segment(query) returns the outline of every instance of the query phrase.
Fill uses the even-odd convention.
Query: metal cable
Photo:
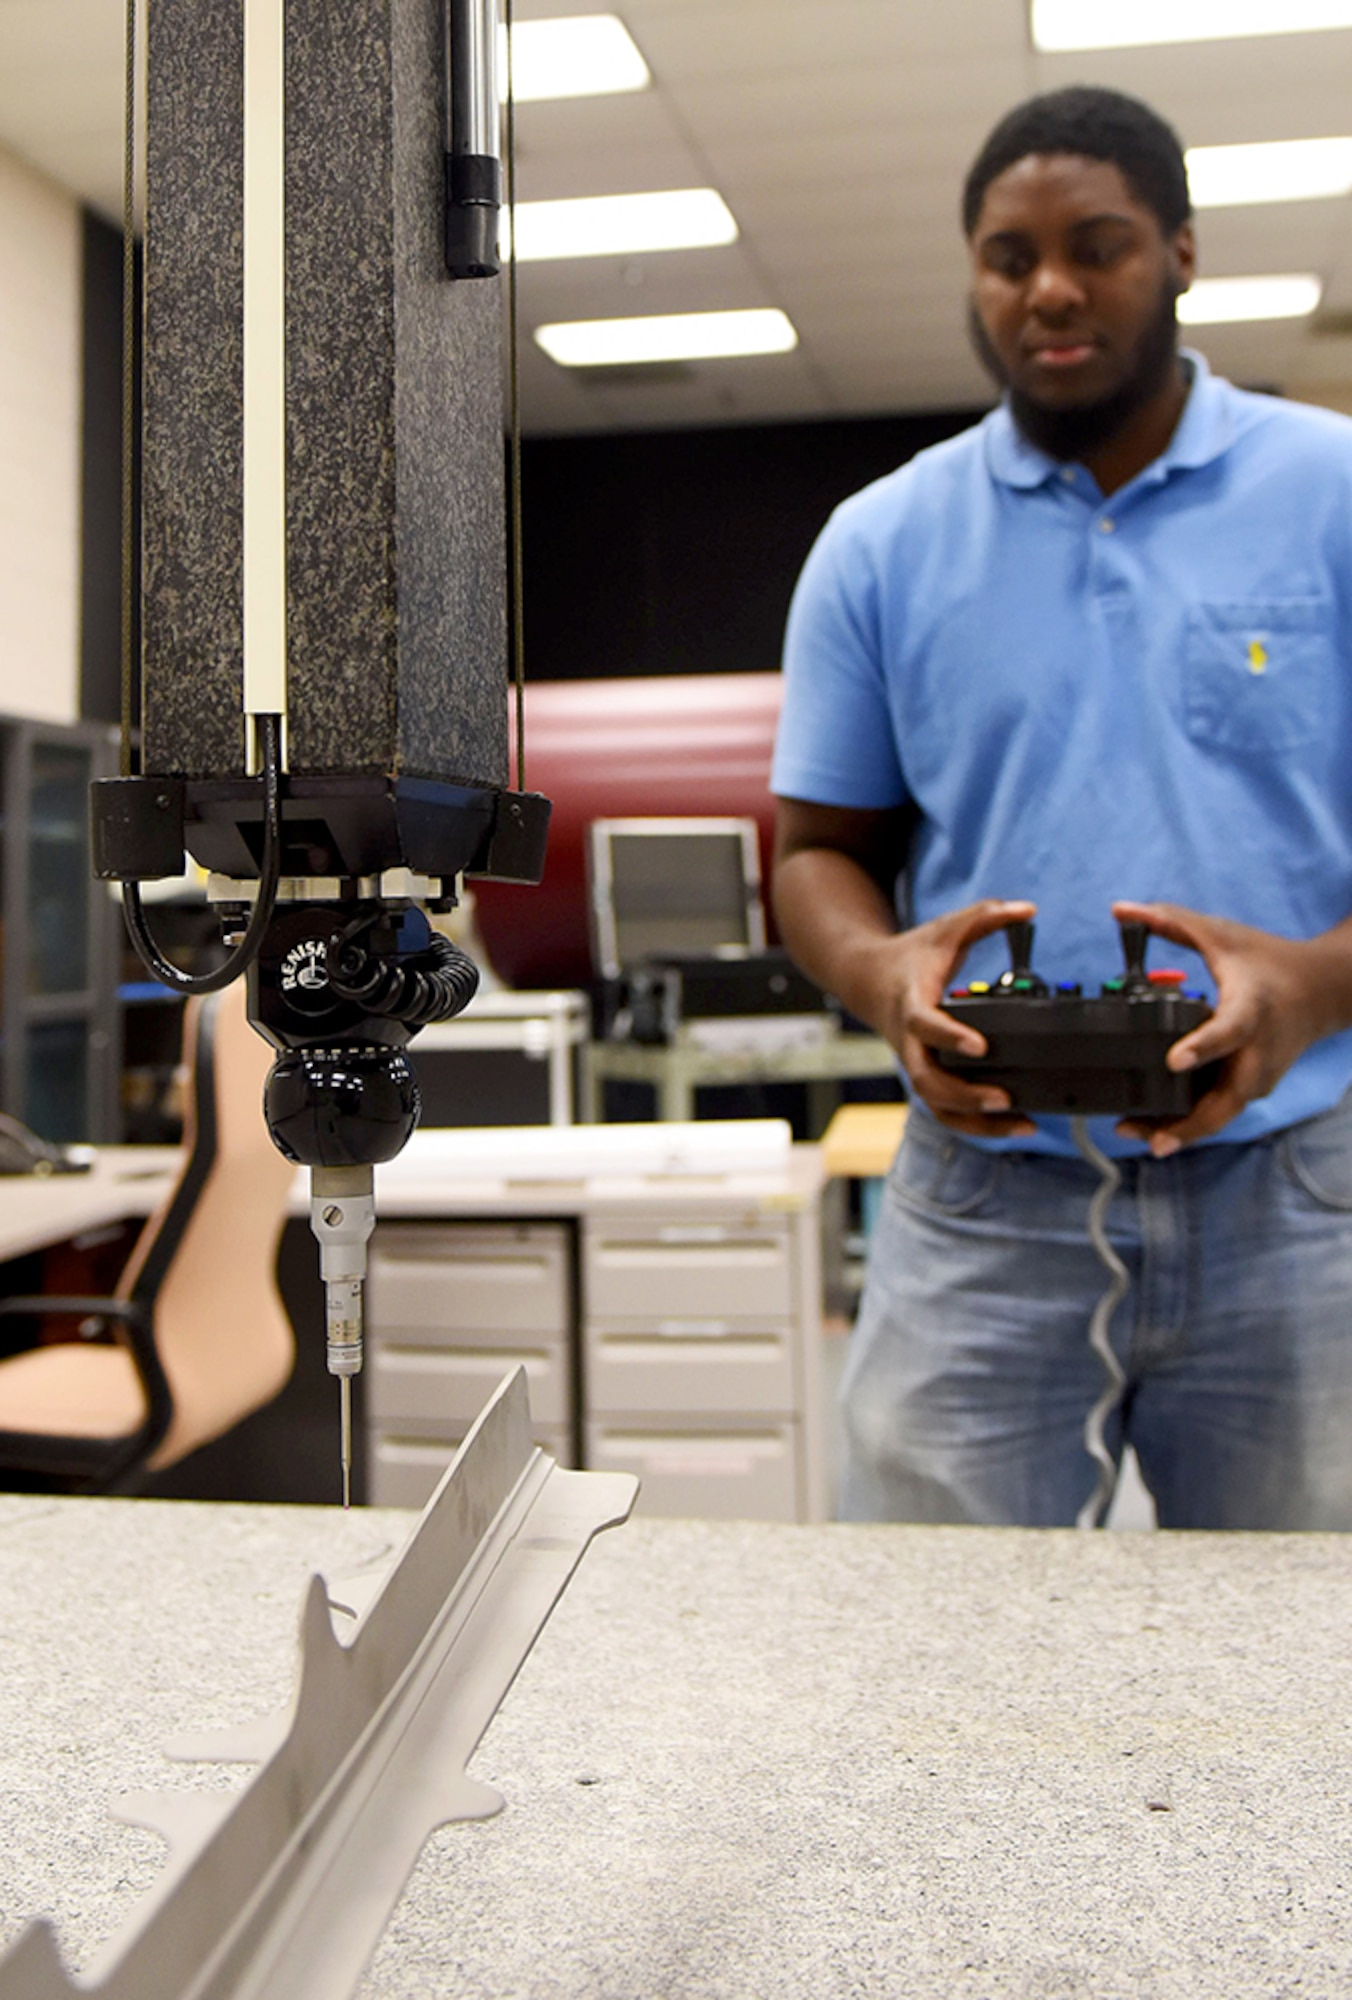
[[[1088,1231],[1095,1250],[1110,1274],[1110,1283],[1096,1305],[1090,1324],[1089,1344],[1102,1363],[1107,1379],[1104,1390],[1087,1416],[1084,1434],[1085,1447],[1098,1469],[1095,1489],[1076,1517],[1076,1528],[1091,1530],[1101,1526],[1115,1493],[1119,1466],[1105,1440],[1107,1420],[1120,1403],[1127,1379],[1110,1341],[1109,1328],[1111,1317],[1129,1288],[1129,1272],[1110,1244],[1106,1230],[1106,1212],[1123,1179],[1116,1163],[1095,1144],[1082,1115],[1070,1119],[1074,1141],[1083,1158],[1098,1170],[1101,1178],[1090,1204]]]

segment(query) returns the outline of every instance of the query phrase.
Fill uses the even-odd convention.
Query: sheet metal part
[[[46,1921],[32,1923],[0,1964],[0,2000],[339,2000],[353,1990],[426,1839],[441,1824],[492,1816],[504,1804],[499,1794],[466,1774],[466,1764],[594,1534],[628,1517],[638,1486],[629,1474],[566,1472],[532,1444],[525,1372],[518,1367],[487,1405],[346,1645],[334,1635],[334,1603],[321,1577],[312,1577],[302,1613],[300,1680],[293,1714],[177,1748],[175,1755],[219,1761],[262,1761],[263,1769],[240,1794],[141,1795],[122,1801],[117,1816],[164,1833],[174,1850],[162,1885],[96,1962],[86,1985],[70,1978]]]

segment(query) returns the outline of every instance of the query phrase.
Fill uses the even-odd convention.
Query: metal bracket
[[[293,1715],[178,1748],[174,1755],[218,1761],[266,1761],[246,1790],[224,1801],[216,1794],[146,1795],[124,1801],[117,1816],[164,1833],[173,1849],[165,1880],[94,1966],[91,1985],[72,1982],[46,1920],[32,1923],[0,1963],[0,2000],[329,2000],[351,1994],[427,1837],[442,1824],[494,1815],[504,1803],[497,1792],[466,1775],[466,1764],[595,1532],[626,1519],[638,1488],[631,1475],[564,1471],[532,1443],[525,1370],[517,1368],[482,1412],[346,1646],[336,1637],[331,1612],[343,1609],[314,1575],[301,1614],[301,1673]]]

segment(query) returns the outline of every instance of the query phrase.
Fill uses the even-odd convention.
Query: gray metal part
[[[75,1984],[64,1969],[49,1925],[30,1926],[0,1966],[1,2000],[341,2000],[355,1985],[428,1834],[450,1821],[488,1817],[502,1806],[500,1795],[466,1775],[466,1764],[594,1533],[628,1517],[638,1485],[629,1475],[564,1472],[532,1444],[525,1371],[517,1368],[484,1410],[346,1646],[335,1635],[330,1596],[321,1578],[312,1577],[301,1622],[302,1660],[297,1702],[283,1741],[245,1791],[226,1800],[204,1795],[127,1798],[119,1815],[164,1833],[174,1850],[159,1892],[93,1967],[91,1984]],[[263,1754],[276,1742],[275,1724],[191,1745],[192,1754],[219,1760]]]

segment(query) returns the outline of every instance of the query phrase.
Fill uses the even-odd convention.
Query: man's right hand
[[[774,873],[775,908],[783,941],[807,974],[892,1045],[904,1064],[912,1090],[942,1123],[957,1131],[985,1137],[1029,1134],[1035,1129],[1027,1117],[1011,1110],[1007,1094],[994,1086],[968,1081],[940,1069],[932,1052],[938,1048],[985,1054],[985,1039],[943,1010],[942,999],[971,945],[1011,922],[1033,917],[1033,902],[987,899],[899,933],[894,889],[907,855],[910,821],[905,808],[863,811],[783,798],[778,803]]]
[[[1028,1116],[1012,1110],[1007,1092],[997,1087],[963,1079],[939,1067],[934,1052],[941,1049],[978,1057],[986,1052],[984,1037],[943,1010],[942,1001],[971,945],[1011,922],[1033,918],[1036,906],[1030,902],[985,899],[892,936],[860,943],[850,952],[849,983],[858,1003],[855,1009],[890,1042],[901,1058],[911,1089],[941,1123],[958,1132],[987,1137],[1031,1134],[1036,1129]]]

